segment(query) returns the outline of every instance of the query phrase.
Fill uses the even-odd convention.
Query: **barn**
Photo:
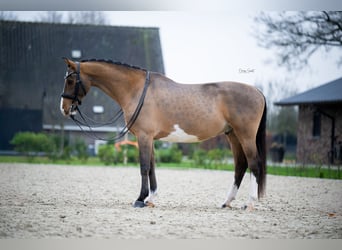
[[[59,111],[60,95],[62,91],[66,67],[62,57],[78,60],[95,58],[100,59],[109,59],[126,63],[157,72],[164,73],[162,52],[158,28],[143,28],[97,25],[63,24],[5,21],[0,21],[0,148],[0,152],[5,153],[14,150],[9,142],[15,133],[19,131],[59,131],[71,139],[79,136],[83,136],[88,145],[95,145],[97,140],[84,136],[81,132],[79,127],[75,125],[71,119],[64,118]],[[87,96],[81,110],[91,118],[99,122],[109,121],[118,109],[118,105],[114,101],[99,90],[93,88]],[[118,129],[113,125],[96,128],[95,131],[100,137],[114,132]]]
[[[296,154],[297,162],[305,164],[316,164],[320,165],[329,164],[342,164],[342,78],[337,79],[296,95],[276,102],[275,105],[284,106],[295,105],[299,105],[297,136],[297,150]]]

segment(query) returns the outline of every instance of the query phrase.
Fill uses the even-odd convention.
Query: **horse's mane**
[[[85,60],[81,60],[81,62],[98,62],[112,64],[126,67],[134,69],[142,70],[147,71],[146,69],[136,66],[125,63],[119,62],[120,61],[115,61],[108,59],[83,59]]]

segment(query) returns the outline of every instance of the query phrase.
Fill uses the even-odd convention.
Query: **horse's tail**
[[[260,198],[265,195],[266,181],[266,119],[267,111],[266,102],[265,100],[265,104],[262,117],[259,126],[256,137],[256,142],[258,153],[258,168],[259,172],[258,189],[258,197]]]

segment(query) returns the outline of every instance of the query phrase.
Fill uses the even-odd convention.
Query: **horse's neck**
[[[90,76],[91,74],[93,79],[91,85],[97,87],[105,93],[112,98],[124,109],[129,109],[133,100],[137,98],[142,89],[145,80],[144,76],[144,72],[139,70],[126,68],[124,66],[112,65],[96,65],[96,66],[88,68]]]

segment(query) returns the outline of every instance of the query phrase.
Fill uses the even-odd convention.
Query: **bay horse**
[[[266,152],[265,145],[266,105],[265,98],[261,92],[252,86],[236,82],[222,82],[202,84],[183,84],[177,83],[161,74],[125,64],[106,60],[100,60],[92,59],[79,62],[64,58],[67,68],[63,92],[60,106],[63,116],[75,116],[79,106],[91,87],[97,87],[117,102],[120,106],[124,114],[125,122],[130,124],[129,131],[136,136],[139,147],[139,153],[141,180],[141,187],[140,194],[133,204],[134,207],[154,206],[153,202],[157,192],[153,140],[173,142],[191,143],[203,141],[221,134],[225,134],[231,146],[234,158],[235,168],[234,181],[222,206],[223,207],[231,207],[231,203],[235,198],[248,166],[250,170],[250,186],[249,197],[244,209],[252,210],[257,200],[264,195],[266,179]]]

